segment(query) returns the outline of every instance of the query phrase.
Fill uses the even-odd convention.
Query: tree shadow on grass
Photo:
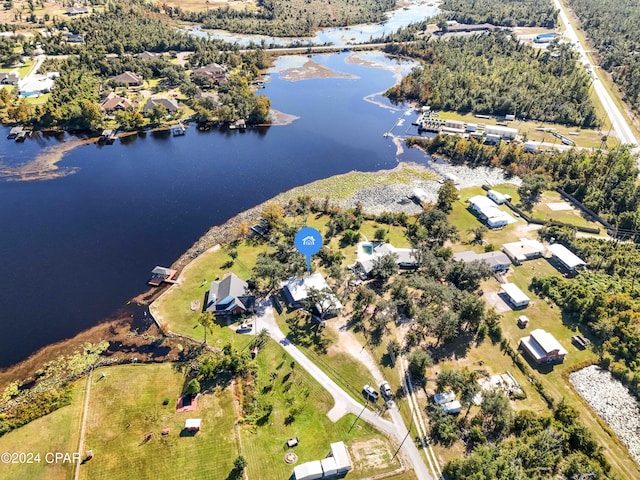
[[[241,470],[234,468],[229,472],[225,480],[238,480],[242,478],[242,470]]]

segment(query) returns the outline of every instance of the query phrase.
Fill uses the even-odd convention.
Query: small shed
[[[451,391],[447,391],[447,392],[442,393],[436,392],[433,398],[433,399],[436,404],[441,405],[451,402],[455,400],[455,392]]]
[[[497,191],[493,190],[489,190],[486,195],[497,204],[499,205],[504,203],[509,199],[505,195]]]
[[[517,322],[518,326],[522,328],[528,327],[529,319],[527,316],[523,315],[522,315],[518,317]]]
[[[187,419],[185,422],[185,430],[193,432],[197,432],[200,431],[201,427],[201,419],[197,418],[198,419]]]
[[[516,308],[523,308],[527,307],[530,301],[529,297],[518,287],[512,283],[506,283],[502,285],[502,290],[506,295],[512,305]]]

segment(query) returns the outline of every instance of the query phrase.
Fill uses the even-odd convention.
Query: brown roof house
[[[153,96],[148,99],[143,108],[143,112],[146,114],[152,111],[155,106],[158,105],[164,107],[168,112],[172,113],[177,111],[179,107],[177,101],[173,99],[164,97],[155,97]]]
[[[111,91],[108,95],[104,101],[101,106],[101,110],[107,113],[110,113],[119,110],[130,110],[135,108],[135,106],[130,100],[115,93]]]
[[[217,83],[225,82],[227,79],[228,72],[226,67],[223,66],[216,63],[212,63],[205,66],[193,70],[193,75],[202,75],[208,77]]]
[[[129,87],[134,86],[141,86],[144,81],[143,77],[133,72],[129,71],[125,71],[125,72],[119,75],[110,78],[109,80],[116,82],[127,84]]]

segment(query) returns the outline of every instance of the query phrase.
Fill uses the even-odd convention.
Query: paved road
[[[598,78],[597,72],[587,55],[587,51],[580,41],[572,25],[571,25],[564,7],[559,0],[554,0],[555,7],[559,9],[561,18],[566,26],[565,37],[573,44],[577,51],[584,66],[592,71],[593,84],[594,90],[602,103],[610,119],[617,136],[620,140],[622,144],[627,144],[638,145],[637,140],[627,122],[606,89]]]
[[[267,327],[271,337],[275,340],[293,357],[297,364],[309,372],[332,396],[334,400],[334,406],[327,414],[332,421],[336,421],[347,413],[361,414],[360,418],[387,434],[395,438],[398,444],[403,441],[408,431],[399,413],[395,407],[389,410],[392,421],[385,420],[356,401],[332,380],[303,353],[297,347],[287,340],[285,336],[276,323],[271,305],[262,304],[258,311],[258,316],[255,327],[257,331]],[[412,439],[408,439],[402,445],[402,450],[419,480],[433,480],[419,452]]]

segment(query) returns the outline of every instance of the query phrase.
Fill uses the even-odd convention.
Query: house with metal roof
[[[562,362],[568,353],[556,339],[553,335],[541,329],[536,329],[531,332],[529,336],[520,338],[520,347],[537,363],[545,363]]]
[[[508,298],[513,307],[518,308],[523,308],[527,307],[530,301],[529,297],[518,287],[513,283],[507,283],[500,285],[503,292]]]
[[[461,261],[467,263],[474,261],[484,261],[490,265],[494,272],[503,272],[508,270],[511,264],[510,258],[504,253],[500,251],[482,252],[484,253],[479,254],[473,251],[465,251],[457,253],[453,255],[453,261]]]
[[[502,245],[502,250],[516,265],[520,265],[522,262],[533,259],[538,258],[542,256],[545,248],[541,243],[535,240],[526,239],[522,239],[518,242],[507,243]]]
[[[255,312],[255,296],[249,293],[248,284],[231,272],[221,280],[211,282],[205,305],[205,309],[211,312],[215,315],[237,315]]]
[[[377,260],[382,257],[389,254],[393,255],[399,268],[406,270],[418,268],[418,262],[415,256],[415,250],[410,248],[397,248],[388,243],[374,242],[360,242],[357,248],[357,262],[353,265],[353,269],[364,277],[369,276],[374,267]]]
[[[282,290],[285,299],[288,305],[292,308],[303,308],[303,302],[308,296],[311,289],[319,291],[330,291],[330,287],[321,273],[315,273],[310,275],[306,275],[302,277],[293,277],[284,282]],[[323,305],[317,304],[315,308],[316,312],[321,320],[327,317],[337,315],[343,306],[339,300],[334,294],[330,294],[324,301]]]
[[[501,228],[516,221],[511,215],[504,211],[499,209],[498,205],[491,199],[485,196],[477,195],[468,199],[469,205],[469,209],[473,212],[490,228]]]
[[[322,461],[316,460],[315,461],[307,462],[297,466],[293,470],[293,476],[295,480],[312,480],[321,479],[324,473],[321,462]]]
[[[155,96],[151,96],[146,102],[143,108],[143,113],[147,114],[153,110],[156,106],[160,106],[167,110],[167,111],[171,113],[175,112],[179,109],[178,102],[175,100],[170,98]]]
[[[553,259],[557,261],[562,267],[571,273],[573,273],[582,268],[586,267],[586,263],[579,257],[563,245],[558,243],[555,243],[548,246],[547,249],[551,254]]]

